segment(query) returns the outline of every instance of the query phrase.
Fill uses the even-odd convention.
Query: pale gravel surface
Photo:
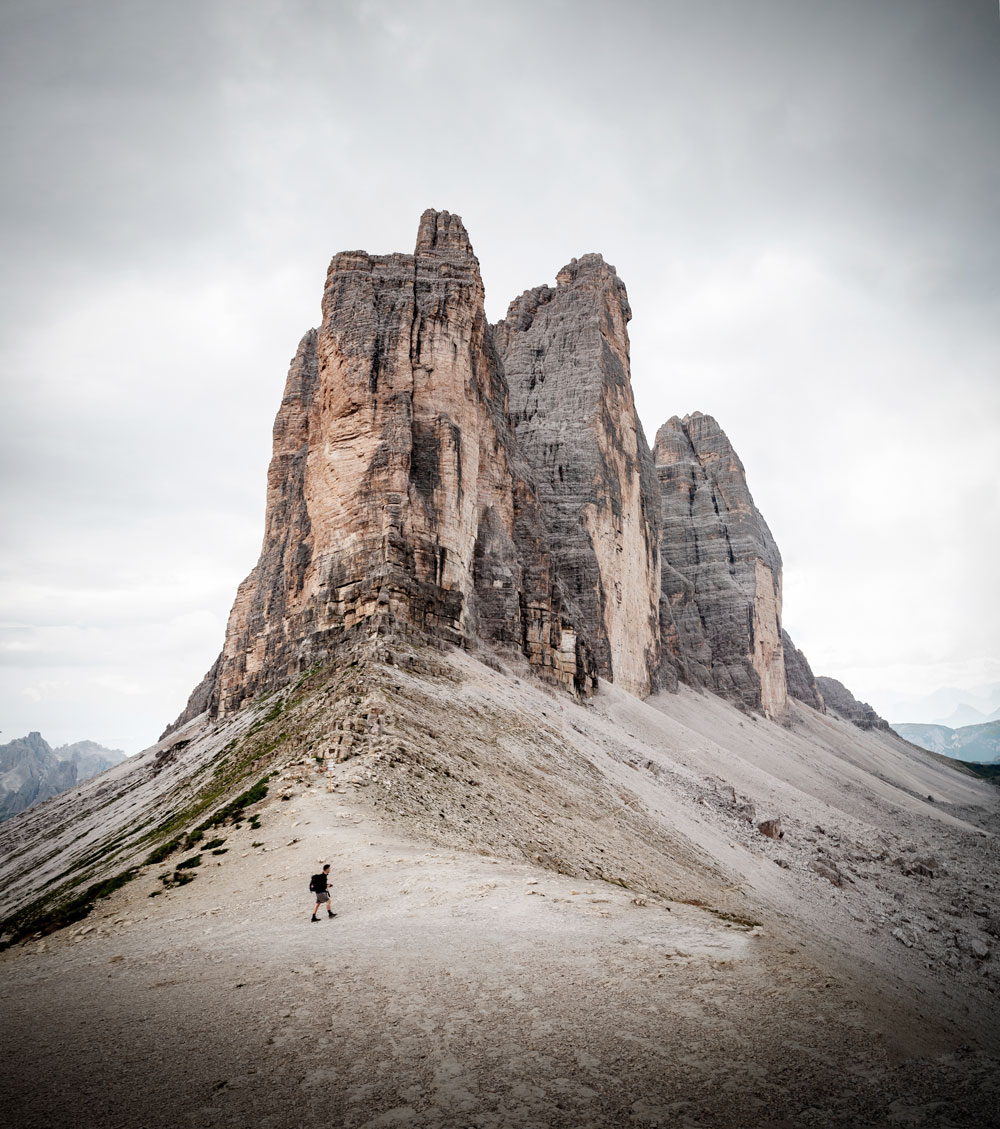
[[[338,791],[328,794],[308,767],[285,771],[286,803],[273,792],[262,808],[262,829],[229,831],[223,857],[206,856],[193,883],[153,899],[156,867],[103,903],[83,924],[1,954],[0,1087],[4,1127],[301,1126],[321,1120],[351,1129],[399,1126],[458,1129],[644,1126],[701,1127],[881,1126],[986,1128],[1000,1124],[993,959],[977,962],[948,941],[957,932],[993,941],[980,905],[996,864],[995,842],[966,820],[990,821],[989,793],[937,765],[806,714],[789,730],[745,717],[714,699],[684,694],[642,703],[610,688],[586,709],[457,656],[460,679],[431,686],[392,671],[413,748],[422,748],[421,693],[455,726],[434,732],[436,754],[446,766],[462,751],[448,741],[474,718],[483,741],[498,726],[511,778],[491,762],[463,761],[495,811],[504,803],[530,805],[531,831],[568,843],[566,858],[586,857],[569,835],[573,821],[611,853],[630,849],[654,878],[636,835],[662,829],[655,851],[676,850],[660,875],[672,892],[635,905],[636,890],[545,870],[496,831],[488,843],[474,801],[442,775],[431,782],[445,817],[418,828],[409,810],[412,770],[369,755],[338,767]],[[332,862],[338,918],[311,924],[307,880],[323,858]],[[728,785],[789,828],[780,844],[765,840],[729,809]],[[551,766],[551,796],[538,787],[532,731],[561,744],[566,771]],[[945,857],[949,872],[933,879],[904,875],[894,861],[908,847]],[[682,901],[685,881],[710,907],[752,910],[762,926],[744,926]],[[594,818],[584,805],[603,788],[634,805],[612,819]],[[854,878],[837,890],[807,866],[821,849]],[[882,837],[893,848],[879,861],[866,856]],[[910,947],[891,936],[902,923],[914,931]],[[627,823],[638,806],[649,822]]]

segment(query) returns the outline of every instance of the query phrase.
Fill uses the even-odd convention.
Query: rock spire
[[[657,686],[660,662],[658,606],[660,582],[658,490],[653,462],[635,407],[631,384],[627,326],[631,313],[624,284],[600,255],[590,254],[574,260],[559,272],[555,289],[544,286],[525,292],[510,305],[506,319],[496,326],[496,341],[509,384],[511,416],[517,439],[534,472],[554,555],[598,664],[599,673],[641,696]]]

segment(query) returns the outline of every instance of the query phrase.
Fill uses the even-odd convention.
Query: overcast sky
[[[657,0],[653,2],[418,0],[154,0],[3,0],[0,10],[3,175],[0,340],[3,517],[0,527],[0,743],[36,728],[53,744],[87,737],[134,752],[152,742],[218,653],[235,588],[259,554],[271,424],[300,334],[316,323],[328,259],[339,249],[412,250],[420,211],[430,206],[462,214],[480,258],[492,321],[522,289],[551,281],[570,257],[600,250],[630,290],[633,386],[648,439],[671,414],[711,412],[731,437],[785,559],[785,624],[818,673],[833,674],[884,711],[890,696],[1000,680],[1000,443],[1000,31],[996,0]]]

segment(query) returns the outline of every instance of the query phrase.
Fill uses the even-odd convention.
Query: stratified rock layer
[[[661,490],[662,518],[662,580],[661,625],[667,676],[711,688],[750,709],[761,709],[771,717],[783,713],[788,698],[781,632],[781,555],[747,488],[744,468],[723,431],[712,417],[697,413],[680,419],[674,416],[658,431],[653,451]]]
[[[274,453],[269,471],[266,528],[260,560],[236,595],[220,660],[198,688],[180,721],[200,711],[227,712],[261,690],[279,685],[332,653],[349,636],[392,628],[423,633],[456,644],[475,636],[521,649],[541,674],[584,693],[594,686],[593,660],[568,619],[529,471],[518,456],[507,413],[507,388],[485,316],[479,267],[460,217],[428,210],[421,219],[414,255],[348,252],[335,255],[326,278],[322,325],[304,336],[291,366],[274,429]]]
[[[534,473],[554,556],[579,614],[579,626],[593,649],[600,673],[633,693],[644,695],[657,685],[660,663],[658,608],[660,583],[658,490],[652,458],[636,413],[630,380],[627,324],[631,313],[624,284],[600,255],[586,255],[560,270],[555,289],[544,286],[526,292],[511,304],[506,318],[494,328],[509,387],[511,416],[518,442]]]

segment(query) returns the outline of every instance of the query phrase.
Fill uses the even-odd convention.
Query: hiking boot
[[[333,918],[337,916],[334,912],[328,910],[328,916],[329,918]]]
[[[318,919],[319,920],[315,914],[313,914],[311,918],[312,923],[313,922],[318,922]]]

